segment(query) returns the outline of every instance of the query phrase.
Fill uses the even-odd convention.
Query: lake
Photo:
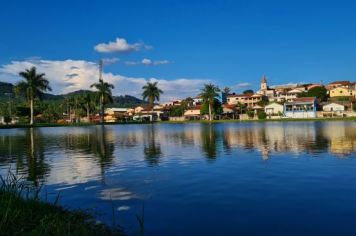
[[[356,122],[333,121],[329,122],[278,122],[224,123],[204,124],[198,123],[176,124],[116,125],[77,127],[58,127],[0,130],[0,174],[5,175],[9,169],[37,186],[42,186],[42,195],[52,202],[60,191],[60,204],[71,208],[94,209],[99,220],[108,224],[124,226],[128,234],[137,234],[139,228],[136,216],[144,218],[145,235],[335,235],[356,235]]]

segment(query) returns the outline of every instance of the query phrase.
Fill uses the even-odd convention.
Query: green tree
[[[315,88],[311,88],[309,91],[305,92],[299,94],[298,97],[315,97],[321,101],[326,101],[328,97],[328,96],[326,88],[322,87],[313,87]]]
[[[253,90],[249,89],[244,91],[243,90],[243,94],[252,94],[255,92]]]
[[[36,67],[31,68],[19,73],[19,74],[24,80],[19,82],[16,86],[15,90],[17,94],[24,93],[27,95],[27,99],[29,100],[30,104],[30,125],[33,125],[34,121],[34,99],[37,98],[41,99],[41,95],[46,91],[50,91],[52,90],[50,86],[49,85],[49,81],[45,78],[45,74],[43,73],[37,74]]]
[[[104,121],[104,109],[105,105],[113,102],[112,89],[114,89],[114,85],[111,84],[103,81],[104,80],[99,80],[99,82],[97,83],[95,83],[90,86],[91,88],[94,87],[97,89],[97,93],[99,102],[100,112],[100,118],[102,124]]]
[[[84,92],[86,93],[81,94],[79,98],[79,100],[81,107],[85,109],[88,122],[90,122],[90,112],[94,109],[95,105],[94,103],[95,101],[95,97],[93,93],[89,92]]]
[[[356,112],[356,103],[354,104],[353,105],[353,111]]]
[[[203,98],[203,102],[206,104],[208,104],[209,116],[209,120],[212,121],[212,108],[214,104],[215,99],[220,97],[219,93],[220,91],[220,89],[216,86],[212,84],[205,84],[204,88],[201,90],[201,94],[199,95]]]
[[[221,114],[223,111],[222,105],[220,101],[218,99],[214,99],[214,102],[212,108],[212,113],[215,114]],[[201,114],[204,115],[209,114],[209,105],[208,103],[204,103],[201,108]]]
[[[158,82],[147,82],[147,84],[142,87],[143,91],[142,95],[143,99],[144,100],[148,99],[147,100],[152,107],[152,112],[153,114],[153,109],[154,103],[157,99],[158,102],[160,99],[160,95],[164,93],[163,92],[162,90],[158,88],[157,83]]]

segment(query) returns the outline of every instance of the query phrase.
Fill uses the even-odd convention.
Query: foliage
[[[222,105],[220,101],[217,98],[216,100],[215,98],[214,103],[212,107],[212,113],[216,115],[218,115],[222,113],[223,111]],[[201,110],[201,114],[204,115],[208,115],[209,113],[209,104],[206,103],[202,105]]]
[[[260,111],[257,113],[258,119],[263,120],[267,118],[267,114],[263,111]]]
[[[255,92],[251,89],[250,89],[243,91],[243,94],[252,94]]]
[[[353,111],[356,112],[356,103],[354,104],[353,105]]]
[[[205,84],[204,88],[201,91],[200,95],[203,99],[204,104],[208,104],[209,116],[209,120],[212,120],[212,116],[213,110],[212,106],[214,105],[216,99],[220,97],[219,93],[220,91],[219,87],[212,84]]]
[[[143,89],[142,96],[145,101],[147,99],[150,104],[153,105],[156,99],[158,102],[160,99],[160,95],[164,93],[163,92],[162,90],[158,88],[157,83],[158,82],[146,82],[148,83],[141,88]]]
[[[36,67],[31,67],[31,68],[21,72],[19,74],[24,80],[20,81],[16,86],[14,91],[18,94],[26,94],[27,98],[30,103],[30,110],[31,108],[30,117],[30,124],[32,125],[34,120],[33,117],[34,109],[33,105],[35,97],[36,98],[41,99],[42,96],[44,92],[48,90],[50,91],[52,90],[47,79],[45,78],[45,74],[43,73],[38,74],[36,70]]]
[[[326,101],[328,97],[327,90],[323,87],[313,87],[315,88],[311,88],[309,91],[300,93],[298,96],[299,97],[315,97],[321,101]]]
[[[171,106],[170,113],[169,111],[170,116],[182,116],[184,113],[184,107],[182,106],[173,106],[172,108]]]
[[[253,110],[249,110],[245,113],[247,114],[249,118],[253,118],[255,114]]]

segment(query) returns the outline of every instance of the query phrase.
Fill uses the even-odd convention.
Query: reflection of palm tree
[[[44,178],[48,173],[50,169],[48,165],[48,164],[45,163],[45,158],[44,154],[45,148],[41,139],[40,135],[41,135],[40,131],[36,129],[32,128],[28,129],[26,133],[27,141],[27,165],[28,170],[27,172],[28,176],[27,179],[34,182],[34,183],[37,187],[39,181],[42,181]],[[22,162],[22,160],[18,161]]]
[[[151,126],[150,124],[147,137],[147,146],[145,142],[144,149],[144,154],[145,158],[149,164],[150,165],[157,165],[159,161],[159,159],[162,153],[161,152],[160,144],[156,144],[155,137],[155,128],[152,124]]]
[[[215,159],[217,155],[216,144],[216,134],[215,129],[213,125],[209,124],[210,125],[204,125],[202,128],[202,148],[208,159]]]
[[[101,126],[97,126],[96,133],[93,140],[94,142],[91,146],[93,149],[94,154],[98,157],[102,175],[104,178],[105,169],[112,164],[114,157],[113,155],[114,151],[114,145],[112,142],[108,142],[106,129],[104,125],[99,125]]]

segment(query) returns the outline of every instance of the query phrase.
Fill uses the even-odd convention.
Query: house
[[[247,107],[251,107],[251,108],[255,106],[260,102],[264,100],[264,95],[258,94],[240,94],[234,95],[236,94],[232,94],[227,96],[227,104],[232,105],[241,104],[246,106]]]
[[[317,114],[316,113],[316,106],[317,106],[315,97],[300,97],[302,98],[297,98],[292,101],[293,102],[288,102],[284,104],[284,113],[285,117],[292,118],[316,118]]]
[[[105,111],[105,116],[104,118],[105,122],[116,122],[118,118],[121,118],[125,116],[127,112],[128,109],[126,108],[107,108]]]
[[[329,90],[340,87],[346,88],[350,88],[351,84],[350,81],[337,81],[330,83],[324,87],[328,90]]]
[[[187,119],[200,119],[201,115],[201,107],[203,106],[199,105],[194,106],[190,107],[184,112],[184,117]]]
[[[335,87],[337,88],[330,89],[329,92],[330,97],[355,97],[356,99],[356,90],[350,88],[342,87]]]
[[[271,115],[276,115],[283,114],[284,108],[284,106],[278,103],[272,103],[268,105],[266,105],[264,109],[266,114]]]
[[[330,103],[328,104],[323,106],[323,111],[330,112],[344,112],[345,110],[345,106],[335,103]]]

